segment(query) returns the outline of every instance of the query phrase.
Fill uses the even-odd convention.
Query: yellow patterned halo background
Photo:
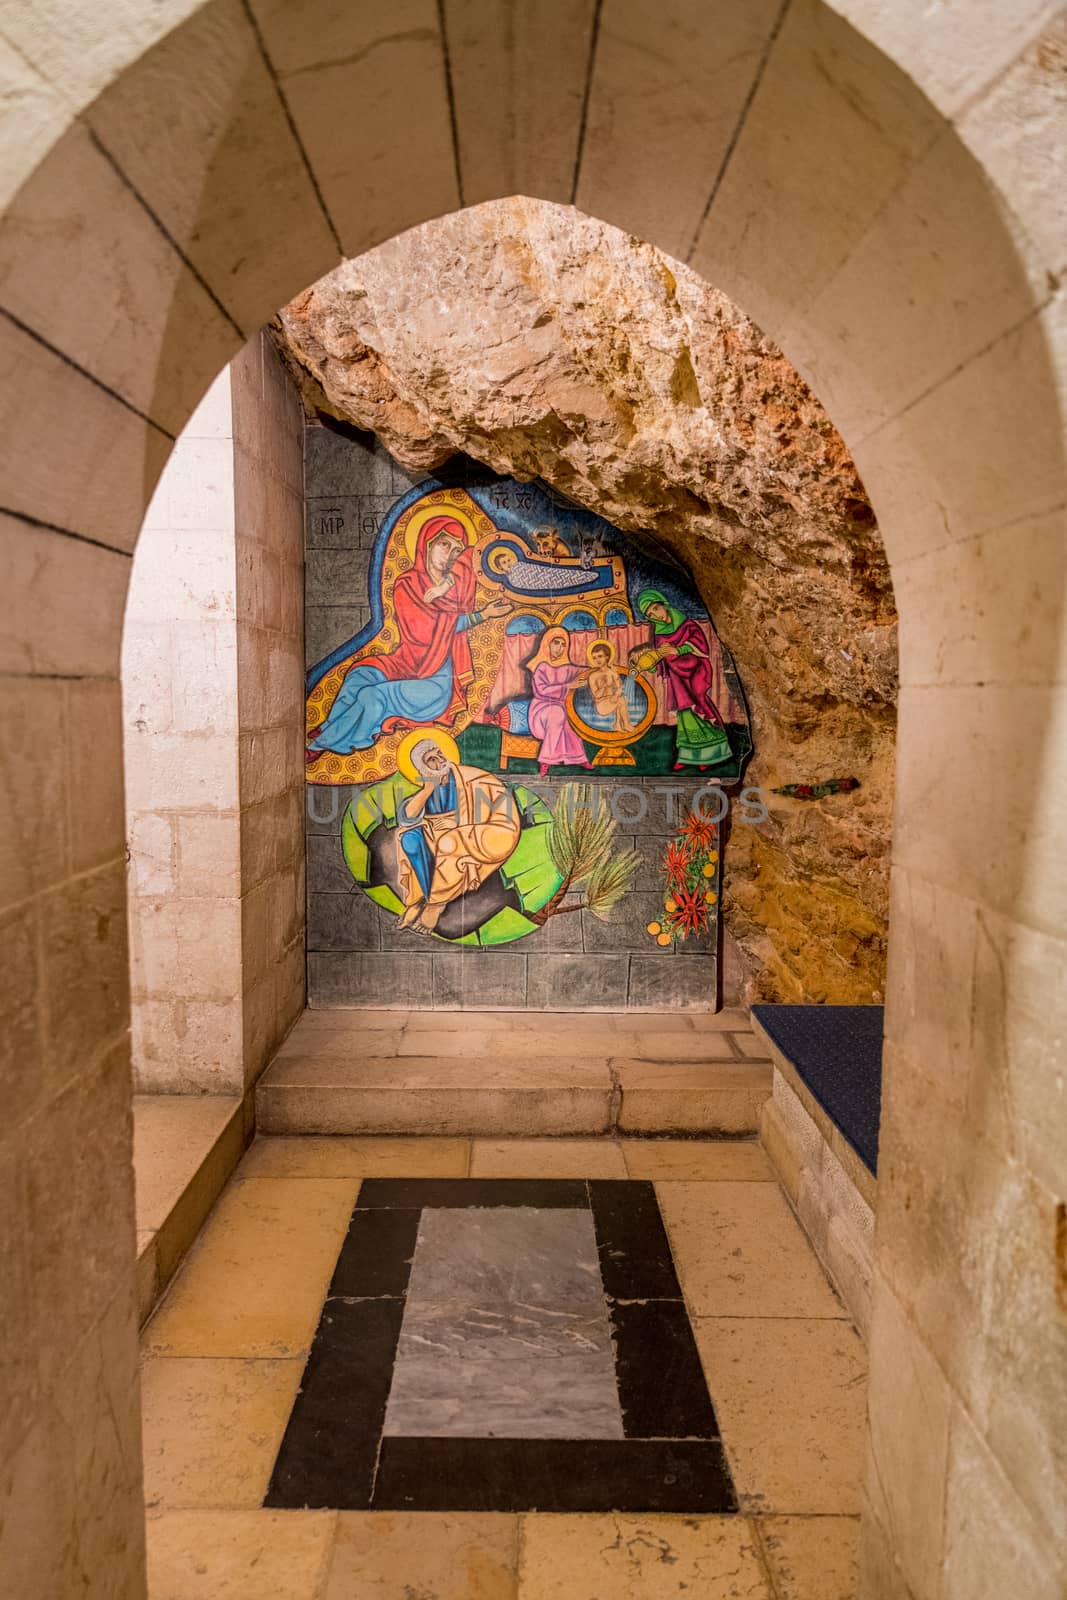
[[[445,731],[435,726],[414,728],[402,738],[397,748],[396,761],[399,771],[410,780],[418,782],[424,781],[422,775],[417,770],[412,759],[412,752],[415,746],[425,740],[430,739],[439,747],[450,763],[457,766],[460,762],[460,753],[456,741]]]
[[[414,561],[419,535],[424,525],[431,518],[447,514],[462,525],[466,533],[468,545],[475,543],[479,536],[470,513],[461,508],[451,505],[443,506],[439,502],[428,506],[417,505],[405,528],[404,545],[410,559]]]

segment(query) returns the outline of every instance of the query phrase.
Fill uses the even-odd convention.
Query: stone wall
[[[811,802],[774,798],[769,825],[736,834],[724,914],[745,961],[749,994],[782,1000],[873,1001],[883,995],[895,746],[896,618],[884,550],[863,485],[829,417],[778,348],[737,307],[683,265],[638,239],[565,207],[513,197],[440,218],[341,266],[282,311],[278,333],[308,406],[375,432],[404,467],[426,471],[462,450],[503,475],[540,476],[624,530],[650,529],[688,564],[732,651],[749,697],[756,751],[747,779],[764,787],[851,775],[861,779],[858,792]]]
[[[143,1596],[134,1342],[118,647],[129,564],[151,485],[198,396],[264,315],[334,265],[409,225],[497,191],[565,197],[692,262],[797,354],[855,452],[887,538],[905,630],[893,943],[904,957],[888,981],[887,1137],[878,1244],[886,1315],[871,1362],[882,1417],[865,1594],[936,1600],[1060,1599],[1064,1591],[1063,1213],[1065,950],[1062,783],[1065,374],[1062,25],[1047,0],[1004,6],[863,0],[743,8],[754,47],[731,53],[735,2],[628,9],[630,48],[558,54],[573,8],[549,5],[534,73],[505,7],[445,43],[433,28],[395,41],[392,15],[330,4],[260,9],[261,38],[236,7],[58,0],[5,10],[8,138],[3,176],[5,614],[0,902],[4,911],[3,1220],[6,1331],[16,1361],[6,1385],[0,1566],[16,1594]],[[512,93],[464,95],[448,119],[446,60],[471,83],[518,84],[538,114],[516,119]],[[377,119],[370,161],[367,119],[351,115],[366,90],[411,114]],[[1032,784],[989,752],[1021,748],[1039,776]],[[263,60],[264,45],[293,92],[281,95]]]
[[[134,1078],[140,1092],[242,1092],[260,1071],[303,1004],[302,764],[299,729],[302,700],[302,486],[300,410],[271,345],[260,336],[219,376],[178,441],[148,511],[133,570],[123,643]]]
[[[140,1092],[237,1092],[242,1086],[242,968],[233,427],[230,367],[221,372],[176,444],[147,513],[133,566],[123,635],[122,676],[124,710],[133,1063],[135,1088]]]
[[[236,547],[242,974],[244,1083],[253,1082],[303,1007],[305,994],[304,770],[303,753],[303,413],[271,342],[260,334],[233,364],[234,486]]]

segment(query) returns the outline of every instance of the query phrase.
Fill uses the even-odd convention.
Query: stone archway
[[[997,1589],[1008,1537],[975,1543],[987,1498],[1040,1578],[1064,1537],[1062,1343],[1063,1092],[1049,1040],[1062,1024],[1063,844],[1056,806],[1064,545],[1062,218],[1056,207],[1052,78],[1063,48],[1038,1],[996,17],[964,5],[932,25],[920,7],[848,0],[853,26],[818,0],[646,8],[623,0],[527,7],[517,30],[486,3],[430,4],[352,10],[320,0],[176,0],[158,9],[58,0],[4,17],[9,142],[0,248],[6,454],[5,841],[2,876],[8,980],[4,1179],[16,1366],[3,1471],[9,1563],[20,1591],[140,1593],[133,1337],[118,649],[129,556],[151,488],[178,430],[218,369],[277,306],[336,262],[432,214],[513,191],[571,202],[686,259],[766,326],[818,393],[853,452],[883,527],[902,621],[902,683],[878,1300],[873,1345],[868,1593],[933,1596],[946,1559],[952,1596]]]

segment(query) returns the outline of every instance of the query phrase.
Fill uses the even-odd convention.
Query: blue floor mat
[[[873,1175],[877,1170],[881,1096],[883,1013],[882,1006],[755,1005],[752,1012]]]

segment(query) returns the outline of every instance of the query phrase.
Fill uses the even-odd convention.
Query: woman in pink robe
[[[551,627],[543,634],[537,652],[526,665],[532,674],[533,692],[529,713],[530,732],[541,741],[538,757],[542,776],[546,775],[550,766],[567,765],[586,767],[590,764],[583,745],[568,719],[566,709],[567,694],[577,679],[585,675],[585,669],[569,662],[569,636],[563,627]]]

